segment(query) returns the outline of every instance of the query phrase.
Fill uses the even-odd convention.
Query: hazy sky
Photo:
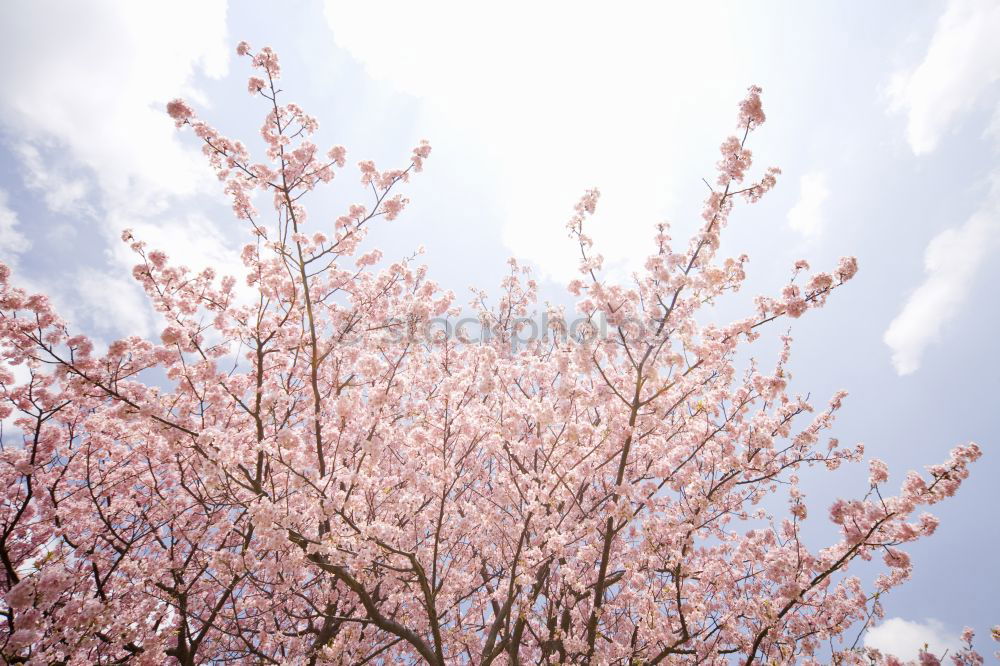
[[[751,83],[763,86],[766,127],[752,137],[756,164],[781,166],[779,185],[761,204],[735,213],[722,250],[751,255],[747,295],[777,292],[796,258],[826,270],[843,254],[857,255],[862,272],[823,309],[793,323],[795,388],[822,401],[838,387],[850,390],[836,435],[889,462],[897,483],[908,469],[942,461],[955,443],[977,440],[986,452],[958,496],[940,505],[941,527],[932,538],[913,547],[914,579],[885,600],[888,619],[867,640],[905,653],[926,640],[946,648],[966,623],[976,628],[981,649],[992,653],[987,629],[1000,621],[998,475],[1000,357],[997,352],[1000,228],[1000,4],[994,0],[857,3],[675,3],[465,2],[208,2],[6,3],[0,11],[0,57],[4,73],[0,109],[0,254],[26,286],[49,292],[73,324],[104,342],[126,334],[156,335],[159,323],[129,275],[134,259],[118,238],[122,228],[194,266],[239,270],[235,252],[245,237],[191,136],[178,134],[162,109],[167,100],[182,95],[225,134],[253,141],[266,108],[246,94],[247,63],[233,53],[237,40],[274,47],[281,55],[287,96],[320,119],[319,145],[346,144],[350,163],[369,158],[384,167],[402,163],[419,138],[430,139],[435,153],[407,192],[413,202],[399,220],[373,232],[370,241],[395,258],[424,244],[432,275],[464,298],[468,285],[495,286],[510,254],[526,260],[542,280],[544,298],[558,299],[575,266],[574,248],[563,226],[581,192],[596,185],[603,194],[592,230],[612,276],[626,277],[647,256],[653,224],[667,219],[679,240],[693,230],[721,140],[733,130],[736,104]],[[814,546],[833,534],[822,517],[833,496],[865,493],[864,468],[808,476]],[[353,174],[344,174],[314,200],[310,219],[319,227],[362,194]],[[720,317],[738,313],[735,302]]]

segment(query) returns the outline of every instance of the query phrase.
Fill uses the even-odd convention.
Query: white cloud
[[[99,2],[65,4],[50,0],[10,5],[0,26],[0,59],[12,66],[5,69],[5,92],[0,101],[0,118],[23,144],[43,144],[58,151],[62,164],[69,159],[91,170],[106,197],[117,206],[128,205],[137,210],[162,204],[162,194],[192,192],[205,170],[196,152],[181,146],[163,104],[173,96],[196,93],[190,82],[197,69],[212,77],[226,72],[229,49],[226,44],[226,2],[193,0],[164,4],[106,0]]]
[[[830,193],[827,184],[826,174],[819,172],[812,172],[803,175],[800,180],[800,192],[798,200],[788,214],[788,221],[791,228],[807,237],[816,237],[821,233],[823,224],[823,213],[822,208]]]
[[[45,239],[46,243],[59,248],[65,250],[73,246],[78,241],[78,232],[76,227],[68,223],[60,223],[46,230],[45,235]]]
[[[892,351],[893,364],[900,375],[910,374],[920,367],[922,356],[929,345],[938,340],[945,325],[957,315],[966,299],[978,269],[987,255],[995,249],[1000,241],[1000,179],[996,179],[985,204],[961,226],[947,229],[933,238],[925,250],[925,280],[908,298],[901,311],[888,327],[883,338]]]
[[[128,273],[136,260],[118,240],[122,228],[134,227],[138,237],[191,262],[194,269],[223,264],[228,257],[226,241],[211,222],[201,217],[196,225],[182,214],[184,203],[206,194],[219,198],[217,182],[200,151],[184,142],[165,111],[166,102],[177,95],[205,102],[195,83],[200,74],[214,79],[225,75],[233,45],[228,43],[226,22],[227,0],[181,0],[167,4],[106,0],[81,4],[43,0],[6,7],[0,27],[0,60],[13,65],[5,69],[5,93],[0,99],[0,122],[11,136],[10,149],[20,162],[26,187],[40,195],[49,209],[72,220],[41,230],[38,237],[64,244],[72,241],[78,229],[87,234],[90,247],[96,242],[112,260],[105,273],[91,267],[82,271],[75,282],[60,280],[46,289],[73,323],[90,323],[95,331],[108,334],[149,333],[153,312]]]
[[[919,155],[933,151],[951,126],[1000,80],[1000,9],[1000,5],[990,0],[952,0],[939,20],[923,61],[910,71],[897,74],[889,89],[892,108],[907,113],[907,139],[914,153]],[[925,279],[907,300],[901,311],[888,327],[883,338],[892,351],[892,362],[900,376],[917,371],[928,346],[940,339],[943,329],[961,310],[981,263],[1000,243],[1000,172],[994,172],[991,192],[978,211],[960,226],[947,229],[933,238],[925,250]],[[984,137],[1000,138],[1000,105],[996,105]]]
[[[996,37],[1000,32],[1000,4],[993,0],[951,0],[946,11],[939,20],[923,61],[912,70],[898,73],[890,83],[889,94],[892,110],[905,112],[907,116],[907,138],[914,154],[925,154],[934,150],[942,136],[962,113],[968,110],[983,93],[991,89],[1000,77],[1000,41]]]
[[[5,190],[0,190],[0,260],[12,266],[17,264],[19,255],[30,247],[30,241],[17,229],[18,223],[18,218],[16,213],[8,207],[8,196]]]
[[[632,269],[642,264],[654,230],[678,197],[671,190],[672,181],[702,197],[701,176],[710,176],[717,142],[734,129],[736,102],[764,69],[753,35],[756,15],[741,4],[713,3],[621,5],[610,3],[513,1],[494,6],[451,0],[426,4],[389,0],[376,4],[327,1],[326,16],[337,44],[363,63],[370,75],[422,100],[427,116],[421,123],[434,144],[434,122],[447,127],[440,135],[462,136],[462,143],[474,143],[496,176],[493,200],[502,202],[503,243],[516,255],[538,263],[545,276],[564,279],[575,274],[579,252],[567,238],[564,226],[578,198],[590,187],[598,186],[603,195],[590,232],[611,268]],[[710,159],[703,172],[678,172],[692,154]],[[775,62],[776,78],[787,63]]]
[[[928,619],[923,622],[909,621],[897,617],[885,620],[877,626],[870,628],[865,635],[865,646],[875,648],[886,654],[894,655],[904,660],[915,660],[918,656],[919,650],[926,645],[929,651],[940,657],[947,649],[951,654],[961,648],[960,636],[949,633],[940,621],[933,619]]]
[[[995,107],[990,121],[984,133],[984,137],[992,140],[995,144],[1000,145],[1000,102]]]
[[[14,149],[22,164],[24,181],[28,188],[40,193],[49,209],[57,213],[92,216],[94,215],[93,207],[86,201],[88,186],[83,178],[70,176],[64,173],[64,166],[56,160],[44,160],[38,147],[24,141]]]
[[[148,337],[152,331],[151,320],[145,300],[145,296],[138,285],[132,280],[113,276],[103,272],[91,269],[81,269],[75,277],[74,285],[78,299],[71,306],[73,311],[68,314],[78,324],[86,324],[88,330],[99,334],[103,337],[115,338],[130,335],[137,335]]]

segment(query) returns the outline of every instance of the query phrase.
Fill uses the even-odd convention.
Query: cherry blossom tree
[[[719,258],[720,238],[738,201],[756,202],[776,184],[778,168],[751,179],[749,139],[765,118],[756,86],[739,106],[738,135],[726,139],[698,233],[676,246],[660,224],[642,272],[623,285],[607,280],[586,229],[599,192],[586,192],[566,227],[581,256],[574,319],[549,306],[544,331],[530,335],[537,286],[513,259],[496,304],[479,292],[466,311],[411,258],[391,262],[363,244],[370,225],[397,218],[408,202],[399,191],[431,154],[423,142],[400,168],[381,170],[370,160],[357,163],[367,198],[333,221],[307,218],[306,199],[347,164],[345,148],[324,152],[310,140],[318,121],[282,97],[276,53],[238,45],[255,70],[247,89],[265,105],[263,161],[254,161],[247,146],[218,132],[179,99],[166,108],[178,127],[193,132],[251,236],[241,255],[245,280],[181,267],[125,230],[121,237],[138,256],[134,274],[164,323],[159,341],[128,337],[101,347],[71,330],[45,297],[13,287],[9,268],[0,267],[0,414],[5,420],[0,466],[0,543],[4,600],[0,650],[7,664],[500,664],[899,663],[850,641],[881,612],[878,598],[910,576],[911,562],[902,545],[933,533],[939,521],[923,509],[955,493],[981,449],[958,445],[944,462],[906,475],[893,495],[885,463],[871,459],[869,485],[828,509],[840,536],[825,549],[810,551],[799,536],[809,513],[797,472],[862,461],[863,450],[827,437],[845,393],[817,408],[787,388],[791,338],[783,335],[773,369],[749,360],[749,344],[822,304],[858,271],[853,257],[822,273],[799,261],[780,295],[758,298],[745,318],[711,325],[708,305],[744,282],[747,257]],[[885,562],[868,587],[849,568],[872,558]],[[472,311],[476,324],[439,332],[431,324]],[[955,663],[981,663],[969,636]]]

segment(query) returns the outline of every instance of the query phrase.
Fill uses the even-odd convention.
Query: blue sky
[[[118,238],[122,227],[193,266],[239,270],[235,252],[245,237],[190,136],[178,134],[162,109],[167,100],[182,95],[225,134],[253,140],[265,109],[244,92],[248,66],[234,55],[237,40],[274,47],[281,55],[287,95],[321,120],[320,144],[344,143],[350,162],[402,163],[419,138],[430,139],[435,153],[407,192],[413,203],[399,220],[369,237],[389,257],[408,255],[421,244],[436,279],[463,297],[468,286],[495,286],[511,254],[527,261],[541,279],[543,297],[559,301],[576,262],[563,225],[582,191],[597,185],[603,194],[592,232],[612,275],[624,277],[643,262],[655,222],[670,221],[678,240],[694,229],[719,142],[731,131],[737,102],[751,82],[762,86],[768,122],[751,145],[758,164],[782,167],[779,185],[764,201],[735,215],[722,250],[751,255],[746,295],[777,292],[796,258],[825,270],[841,255],[856,254],[862,272],[822,310],[793,323],[795,387],[822,400],[839,387],[851,391],[836,432],[844,442],[865,441],[868,453],[888,460],[897,482],[907,469],[942,461],[952,445],[974,439],[986,452],[959,496],[940,506],[941,529],[914,548],[914,579],[884,602],[890,619],[868,639],[906,653],[918,635],[947,647],[966,623],[975,627],[985,650],[988,627],[1000,621],[1000,580],[992,565],[1000,539],[996,491],[1000,366],[996,345],[1000,241],[1000,6],[993,0],[924,2],[715,4],[508,2],[487,7],[464,2],[286,2],[58,3],[43,1],[5,5],[0,22],[0,60],[6,64],[0,107],[0,259],[12,265],[25,286],[48,292],[76,326],[104,342],[126,334],[156,335],[158,322],[129,276],[133,259]],[[813,476],[805,489],[817,517],[836,495],[864,493],[863,468]],[[330,219],[361,194],[350,175],[312,202],[311,220]],[[735,316],[746,301],[723,304],[719,317]],[[814,537],[819,544],[830,532],[817,518]]]

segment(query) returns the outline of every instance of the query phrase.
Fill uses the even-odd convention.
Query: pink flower
[[[874,458],[869,461],[869,473],[870,471],[869,481],[870,485],[876,485],[884,482],[888,480],[888,467],[884,461]]]
[[[368,186],[377,176],[377,171],[373,161],[368,160],[358,162],[359,169],[361,172],[361,183]]]
[[[255,95],[263,89],[266,85],[265,81],[259,77],[253,76],[248,79],[248,90],[251,95]]]
[[[811,277],[807,285],[808,290],[814,294],[826,292],[833,286],[834,282],[832,275],[828,273],[819,273]]]
[[[114,358],[120,357],[126,354],[128,350],[128,343],[124,340],[116,340],[111,343],[108,348],[108,356]]]
[[[330,149],[327,156],[339,167],[343,167],[346,162],[346,147],[338,145]]]
[[[10,646],[17,650],[29,646],[35,643],[42,637],[42,633],[35,629],[29,629],[24,628],[14,631],[9,637]]]
[[[886,549],[883,559],[887,565],[894,568],[905,569],[910,567],[910,558],[908,554],[898,549],[890,547]]]
[[[173,118],[177,127],[181,126],[195,115],[193,111],[182,99],[177,98],[168,103],[166,109],[171,118]]]
[[[837,271],[837,275],[843,283],[854,277],[858,270],[858,265],[855,257],[843,257],[840,261]]]
[[[596,206],[600,196],[600,192],[595,188],[587,190],[575,206],[577,213],[581,215],[586,214],[592,214],[596,211]]]
[[[10,607],[18,610],[26,608],[32,604],[33,596],[33,586],[30,580],[22,580],[8,591],[5,598]]]
[[[161,340],[166,345],[174,345],[179,344],[182,338],[182,331],[176,327],[172,326],[168,326],[161,332]]]
[[[920,524],[920,528],[923,534],[929,536],[935,532],[940,522],[938,518],[932,514],[925,512],[919,517]]]
[[[156,268],[161,270],[165,267],[167,260],[167,255],[163,252],[159,250],[152,250],[148,256],[150,261]]]
[[[244,41],[240,41],[237,45],[236,50],[237,54],[241,56],[247,55],[250,51],[251,48],[248,42]]]
[[[932,653],[921,650],[918,657],[918,662],[920,666],[940,666],[940,660],[934,655]]]
[[[431,146],[427,140],[421,140],[420,144],[415,148],[413,150],[414,155],[425,159],[428,158],[431,152]]]
[[[269,47],[263,47],[252,59],[253,66],[265,70],[273,81],[280,78],[280,67],[277,54]]]
[[[383,202],[383,208],[386,220],[394,220],[409,201],[400,195],[397,195],[388,199]]]
[[[748,88],[748,96],[740,103],[739,112],[739,126],[754,129],[764,122],[766,117],[763,111],[760,94],[763,90],[758,86],[752,86]]]
[[[420,144],[412,150],[413,154],[411,161],[414,166],[414,170],[418,172],[422,170],[423,166],[423,161],[430,155],[431,147],[426,140],[422,140]]]
[[[743,181],[745,172],[750,166],[752,162],[752,152],[744,148],[737,137],[731,136],[721,145],[720,150],[723,157],[717,164],[720,174],[717,182],[724,187],[731,182],[739,183]]]
[[[764,175],[757,184],[746,189],[743,193],[744,198],[751,203],[755,203],[761,199],[766,193],[773,189],[777,182],[777,176],[781,174],[781,170],[776,167],[769,167]]]

